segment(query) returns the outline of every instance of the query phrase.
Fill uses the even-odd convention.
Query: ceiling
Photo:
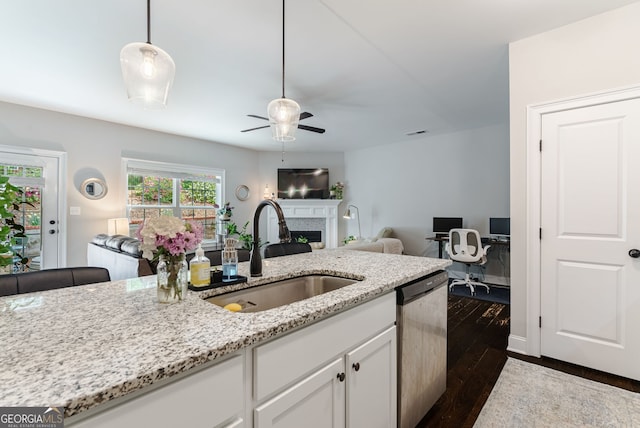
[[[410,140],[406,133],[425,129],[432,135],[508,122],[508,43],[631,3],[637,0],[289,0],[286,5],[286,96],[297,101],[303,110],[315,114],[300,123],[328,129],[324,135],[298,130],[296,142],[286,144],[289,151],[343,151]],[[166,110],[145,110],[128,102],[120,71],[119,52],[126,43],[146,40],[146,2],[142,0],[89,1],[85,0],[4,1],[0,18],[0,100],[269,152],[280,150],[280,145],[272,140],[269,128],[242,134],[240,130],[267,124],[246,114],[266,115],[267,102],[281,96],[281,0],[152,0],[151,41],[171,55],[176,64],[176,75]]]

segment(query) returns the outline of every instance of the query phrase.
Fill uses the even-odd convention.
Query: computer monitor
[[[451,229],[463,227],[463,218],[457,217],[433,217],[433,232],[437,234],[448,234]]]
[[[510,236],[510,218],[490,218],[490,235],[497,236]]]

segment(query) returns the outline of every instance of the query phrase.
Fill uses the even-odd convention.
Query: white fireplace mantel
[[[323,239],[326,248],[336,248],[338,245],[338,207],[342,200],[334,199],[277,199],[276,202],[281,206],[286,220],[293,218],[321,218],[325,219],[325,229]],[[268,216],[267,239],[270,243],[275,243],[279,242],[277,217],[274,209],[268,209]]]

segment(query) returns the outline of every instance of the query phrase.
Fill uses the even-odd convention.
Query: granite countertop
[[[447,260],[336,249],[264,260],[263,277],[249,279],[248,283],[199,292],[190,291],[183,302],[171,305],[157,304],[155,276],[137,278],[0,298],[0,334],[3,344],[0,354],[0,406],[64,406],[66,418],[107,401],[297,327],[305,325],[392,290],[397,286],[448,266],[451,262]],[[305,274],[326,274],[350,277],[362,281],[335,291],[288,305],[257,313],[233,313],[207,302],[203,298],[233,290],[298,276]],[[249,263],[239,264],[239,275],[249,276]]]

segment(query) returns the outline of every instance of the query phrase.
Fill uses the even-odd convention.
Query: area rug
[[[502,371],[487,401],[475,423],[474,428],[500,427],[640,427],[640,394],[570,375],[544,367],[514,359],[509,358]]]
[[[449,293],[456,296],[474,298],[480,300],[506,304],[510,304],[510,288],[504,287],[490,286],[490,293],[486,293],[486,289],[480,286],[475,295],[471,295],[469,288],[463,285],[457,285]]]

